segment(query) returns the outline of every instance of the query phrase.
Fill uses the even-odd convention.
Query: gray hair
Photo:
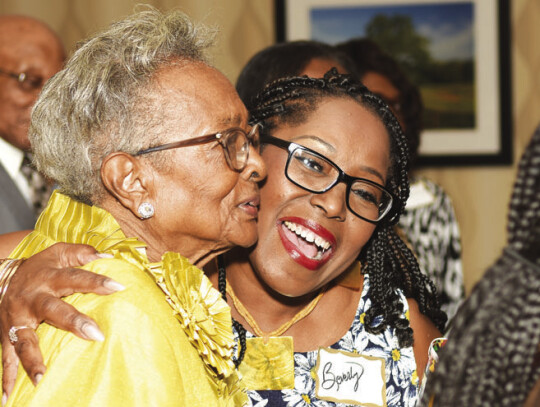
[[[203,26],[197,26],[184,14],[178,11],[163,13],[153,8],[148,8],[114,24],[82,43],[63,69],[46,84],[33,110],[29,135],[38,169],[58,184],[62,192],[76,199],[89,204],[98,201],[103,192],[100,176],[100,169],[103,158],[115,151],[122,151],[133,154],[149,144],[160,125],[154,113],[148,114],[151,97],[151,86],[155,73],[164,67],[184,62],[206,62],[205,50],[213,43],[214,32]]]

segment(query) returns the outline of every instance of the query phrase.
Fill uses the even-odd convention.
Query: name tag
[[[315,369],[316,393],[317,397],[324,400],[361,406],[378,407],[386,407],[386,394],[385,363],[384,359],[327,348],[320,348]]]

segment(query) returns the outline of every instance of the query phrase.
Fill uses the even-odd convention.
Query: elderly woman
[[[240,390],[232,358],[233,342],[230,309],[199,268],[234,245],[249,246],[255,243],[259,195],[257,184],[265,175],[265,168],[257,151],[258,141],[257,126],[248,127],[247,112],[228,79],[206,63],[203,54],[211,39],[178,11],[165,15],[153,9],[132,15],[86,41],[44,89],[34,109],[30,134],[38,168],[57,182],[60,191],[54,194],[32,233],[18,245],[11,257],[28,257],[58,242],[83,243],[111,256],[94,262],[87,269],[113,278],[127,289],[107,298],[74,295],[65,300],[99,321],[105,337],[96,342],[85,341],[44,324],[37,329],[48,374],[32,377],[38,387],[21,374],[8,401],[9,406],[75,405],[110,406],[154,406],[179,405],[194,406],[241,405],[248,399]],[[31,325],[16,325],[9,330],[10,340],[24,350],[23,339],[33,338]]]

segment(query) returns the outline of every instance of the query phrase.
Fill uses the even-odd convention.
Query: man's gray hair
[[[152,129],[160,126],[144,106],[155,72],[167,66],[190,61],[206,62],[205,52],[213,42],[214,32],[202,26],[197,26],[184,14],[178,11],[163,13],[153,8],[148,8],[113,24],[109,28],[85,41],[69,60],[64,68],[47,83],[33,110],[29,135],[38,169],[57,183],[62,192],[85,203],[96,203],[103,192],[100,176],[101,163],[104,157],[114,151],[122,151],[132,154],[145,147],[156,137]]]

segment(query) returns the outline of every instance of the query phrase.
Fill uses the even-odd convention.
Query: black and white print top
[[[447,313],[449,320],[454,316],[464,296],[463,272],[462,270],[460,234],[451,200],[441,187],[426,179],[411,180],[411,192],[405,211],[400,220],[399,224],[417,257],[422,272],[429,276],[436,286],[438,291],[442,309]]]

